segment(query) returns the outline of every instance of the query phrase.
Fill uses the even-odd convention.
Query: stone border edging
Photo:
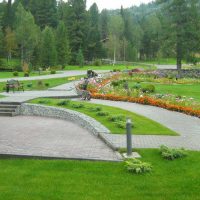
[[[94,119],[84,114],[80,113],[79,112],[67,109],[54,107],[50,106],[46,106],[34,104],[25,103],[23,104],[22,104],[18,110],[18,114],[20,115],[31,116],[38,116],[55,118],[59,119],[68,120],[74,122],[84,128],[90,132],[91,132],[97,136],[99,136],[102,134],[110,134],[110,131],[100,123]]]

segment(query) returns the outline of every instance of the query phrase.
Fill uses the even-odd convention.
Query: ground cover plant
[[[44,105],[54,106],[61,107],[77,111],[85,114],[95,119],[101,123],[106,127],[114,134],[125,134],[126,130],[125,128],[126,126],[126,117],[130,117],[132,119],[133,123],[133,134],[148,135],[178,135],[175,132],[167,128],[156,122],[144,117],[125,110],[113,107],[87,103],[82,101],[81,102],[65,100],[47,99],[42,98],[40,99],[36,99],[31,101],[31,103],[43,104]]]
[[[160,152],[163,158],[169,160],[173,160],[185,157],[187,156],[187,154],[186,150],[182,148],[180,149],[170,148],[166,146],[162,145],[160,148]]]
[[[83,76],[75,76],[77,77],[72,77],[58,78],[52,79],[36,80],[24,81],[20,81],[20,83],[23,83],[25,91],[40,90],[46,90],[53,87],[59,86],[59,85],[67,83],[73,81],[78,80]],[[1,92],[5,91],[6,82],[0,82],[0,92]]]
[[[87,199],[104,200],[110,199],[114,200],[123,199],[131,200],[135,199],[140,200],[158,200],[162,199],[173,200],[199,200],[200,180],[200,170],[199,172],[200,159],[199,152],[189,152],[189,156],[184,159],[180,159],[173,162],[169,162],[163,159],[160,155],[159,150],[136,150],[141,154],[142,157],[141,161],[151,163],[153,170],[149,173],[142,175],[135,175],[128,172],[124,167],[124,163],[98,162],[77,161],[57,160],[45,160],[23,159],[10,159],[5,157],[0,159],[0,200],[28,200],[39,200],[43,199],[54,200],[64,200],[62,199],[79,200]]]

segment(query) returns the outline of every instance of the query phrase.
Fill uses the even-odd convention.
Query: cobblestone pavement
[[[169,111],[161,108],[155,107],[126,102],[120,102],[100,100],[92,100],[91,103],[95,103],[99,104],[112,106],[121,108],[142,115],[155,121],[175,131],[181,135],[179,136],[153,136],[149,135],[145,136],[139,135],[134,135],[132,139],[133,147],[138,148],[156,148],[164,144],[173,147],[182,147],[193,150],[200,150],[200,119],[196,117],[192,117],[181,113]],[[117,135],[109,134],[103,136],[114,146],[120,148],[126,147],[126,135]]]
[[[62,120],[40,117],[36,117],[18,116],[13,118],[0,117],[0,154],[11,155],[33,156],[58,158],[81,159],[97,160],[114,161],[120,161],[120,156],[113,151],[103,142],[97,137],[91,133],[84,129],[71,122]]]

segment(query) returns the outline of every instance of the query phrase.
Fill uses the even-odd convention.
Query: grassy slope
[[[128,111],[117,108],[112,108],[114,107],[100,105],[81,102],[81,103],[85,105],[85,107],[80,109],[76,109],[72,107],[72,104],[80,104],[80,102],[72,102],[68,105],[63,107],[81,112],[93,118],[94,118],[108,128],[112,133],[117,134],[124,134],[126,130],[118,128],[114,123],[113,123],[108,120],[108,117],[103,117],[97,116],[95,112],[90,111],[89,108],[102,107],[104,112],[105,111],[110,113],[109,114],[114,116],[119,114],[122,115],[131,117],[131,118],[134,123],[133,134],[146,135],[178,135],[175,132],[167,128],[156,122],[142,116],[133,113]],[[46,101],[47,105],[53,106],[57,106],[58,101],[59,102],[63,100],[47,99],[37,99],[30,102],[34,103],[38,103],[42,100]]]
[[[150,174],[142,175],[134,175],[127,172],[124,168],[122,163],[116,163],[76,161],[50,160],[14,159],[0,159],[0,200],[40,200],[44,199],[53,200],[61,200],[65,199],[76,200],[117,200],[121,199],[132,200],[199,200],[200,180],[200,172],[199,168],[200,162],[200,152],[191,152],[187,158],[174,161],[166,161],[161,158],[157,150],[140,150],[141,155],[143,156],[142,160],[150,162],[153,166],[153,170]]]
[[[35,90],[47,90],[49,88],[55,87],[60,85],[63,84],[70,82],[70,80],[69,82],[70,77],[65,77],[67,78],[60,78],[50,79],[46,79],[42,80],[42,86],[41,84],[39,87],[38,82],[41,82],[40,80],[24,81],[20,81],[20,83],[24,83],[24,87],[26,91]],[[3,92],[3,88],[4,88],[6,84],[5,82],[3,83],[0,82],[0,92]],[[83,77],[81,76],[77,76],[75,77],[77,80],[81,78],[79,77]],[[45,86],[45,83],[48,83],[49,85],[50,86]],[[32,87],[28,87],[29,84],[32,84]]]

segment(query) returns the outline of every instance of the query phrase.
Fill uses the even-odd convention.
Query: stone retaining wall
[[[86,129],[94,134],[98,136],[102,134],[109,134],[110,132],[109,130],[100,123],[94,119],[84,114],[74,111],[68,109],[52,107],[48,106],[39,105],[35,104],[31,104],[25,103],[24,105],[23,103],[18,111],[19,116],[20,115],[33,116],[37,116],[48,117],[66,120],[71,121]]]

